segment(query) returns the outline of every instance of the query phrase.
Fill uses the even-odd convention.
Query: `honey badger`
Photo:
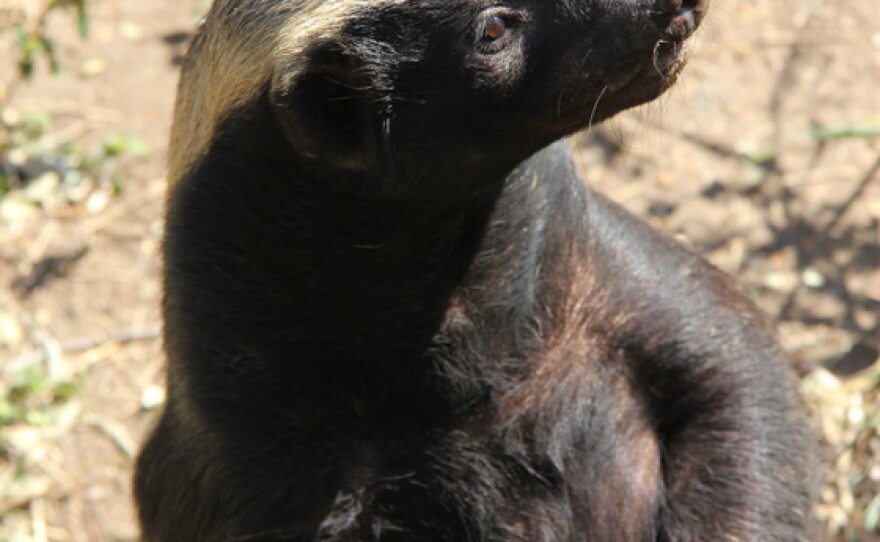
[[[216,0],[192,46],[181,77],[170,148],[163,307],[168,368],[168,402],[137,462],[135,489],[144,541],[618,542],[791,541],[804,539],[811,494],[812,442],[792,376],[765,319],[724,274],[581,183],[562,137],[664,93],[684,66],[684,44],[706,14],[707,0]]]

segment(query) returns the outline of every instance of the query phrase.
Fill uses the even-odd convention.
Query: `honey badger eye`
[[[476,23],[476,36],[478,48],[483,52],[488,54],[499,52],[508,45],[514,32],[525,19],[525,15],[517,11],[505,8],[491,8],[481,13]]]
[[[481,39],[484,41],[494,41],[504,37],[509,28],[508,21],[498,15],[491,15],[486,20],[483,25],[482,35]]]

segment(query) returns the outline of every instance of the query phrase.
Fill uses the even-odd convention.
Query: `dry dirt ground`
[[[760,305],[778,320],[783,343],[791,353],[824,445],[825,482],[816,512],[823,523],[816,540],[880,541],[880,442],[878,438],[880,363],[880,82],[880,4],[875,0],[723,0],[716,3],[681,83],[659,102],[626,114],[573,139],[583,173],[595,185],[655,225],[673,232],[740,280]],[[132,541],[136,536],[129,494],[132,457],[155,415],[163,373],[158,310],[164,148],[180,54],[205,2],[194,0],[92,0],[92,37],[81,43],[66,16],[52,18],[65,73],[55,78],[45,75],[14,89],[7,88],[11,36],[0,33],[0,102],[10,92],[8,117],[48,111],[53,120],[46,145],[69,141],[86,148],[113,134],[137,134],[153,147],[149,158],[120,157],[110,165],[123,174],[121,194],[110,197],[100,187],[81,197],[47,198],[27,212],[0,202],[0,397],[21,374],[36,374],[49,381],[73,382],[74,388],[56,394],[32,416],[0,423],[0,541]]]

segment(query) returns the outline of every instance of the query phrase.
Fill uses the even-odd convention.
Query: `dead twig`
[[[161,336],[161,326],[157,324],[143,329],[132,330],[134,329],[121,330],[104,337],[75,339],[71,341],[60,344],[60,352],[66,354],[80,354],[101,348],[109,344],[126,344],[154,340]],[[50,355],[45,347],[24,353],[13,359],[6,367],[4,372],[8,375],[19,372],[32,366],[47,362]]]
[[[846,201],[841,204],[835,211],[835,215],[823,229],[821,233],[821,238],[825,238],[832,234],[839,224],[847,212],[862,196],[870,183],[877,178],[880,171],[880,155],[875,161]]]
[[[133,342],[137,342],[153,340],[159,338],[161,333],[161,325],[157,325],[141,329],[124,330],[118,331],[106,337],[77,339],[63,343],[61,346],[64,353],[72,354],[86,352],[113,342],[125,344]]]
[[[90,413],[83,416],[83,421],[88,425],[97,429],[109,438],[113,444],[129,458],[134,458],[137,452],[138,446],[134,439],[130,435],[128,431],[123,424],[106,417]]]

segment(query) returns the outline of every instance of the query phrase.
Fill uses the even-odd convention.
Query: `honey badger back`
[[[166,241],[164,310],[168,363],[168,404],[138,460],[135,487],[145,541],[591,541],[797,540],[803,538],[809,502],[810,440],[792,379],[762,317],[722,273],[580,184],[560,137],[657,96],[671,85],[683,64],[682,45],[702,17],[706,2],[695,0],[301,0],[218,0],[212,8],[183,69],[172,137]]]

